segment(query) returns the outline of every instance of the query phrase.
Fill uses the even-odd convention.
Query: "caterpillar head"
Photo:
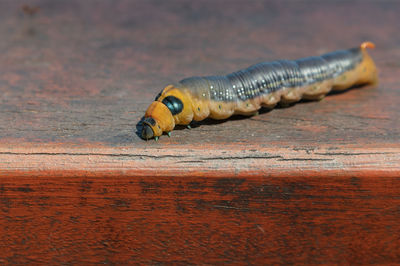
[[[153,138],[158,139],[164,132],[168,133],[173,130],[176,124],[189,124],[194,116],[191,108],[190,99],[181,90],[170,85],[165,88],[156,98],[154,102],[149,106],[145,114],[145,117],[143,121],[142,138],[147,140]]]

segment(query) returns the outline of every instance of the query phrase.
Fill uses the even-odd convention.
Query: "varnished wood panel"
[[[398,191],[400,179],[392,177],[344,177],[323,178],[312,176],[283,178],[265,177],[249,177],[245,178],[227,177],[214,178],[210,177],[90,177],[84,178],[16,177],[2,178],[0,189],[2,243],[0,247],[1,260],[10,264],[25,263],[77,264],[88,263],[125,264],[129,263],[160,264],[176,263],[185,264],[259,264],[270,263],[290,264],[294,263],[315,264],[363,264],[376,263],[380,264],[399,261],[400,205]]]

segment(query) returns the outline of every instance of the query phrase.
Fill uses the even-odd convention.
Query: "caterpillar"
[[[153,138],[157,139],[165,132],[169,135],[176,125],[186,125],[190,127],[191,120],[200,121],[208,117],[215,119],[225,119],[235,114],[252,116],[262,107],[273,108],[277,103],[290,104],[302,99],[311,100],[320,100],[332,90],[337,91],[344,90],[356,85],[377,84],[378,78],[377,71],[374,61],[367,52],[367,48],[375,48],[374,44],[370,42],[363,42],[359,47],[331,52],[320,56],[308,57],[296,60],[280,60],[256,64],[242,70],[223,76],[192,77],[181,80],[177,84],[166,86],[157,96],[148,108],[143,119],[142,138],[147,140]]]

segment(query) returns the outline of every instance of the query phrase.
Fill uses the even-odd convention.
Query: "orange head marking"
[[[173,130],[176,124],[188,125],[193,119],[193,114],[191,101],[184,91],[173,86],[169,85],[157,96],[155,101],[150,105],[146,112],[144,121],[143,122],[142,138],[146,139],[155,138],[162,135],[165,132],[169,132]]]
[[[143,121],[142,138],[149,139],[155,137],[161,136],[164,131],[167,132],[171,131],[175,126],[174,120],[172,114],[169,110],[167,106],[161,102],[155,100],[149,107],[146,112],[145,117]]]

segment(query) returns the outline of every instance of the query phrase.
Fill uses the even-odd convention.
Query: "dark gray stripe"
[[[362,59],[361,48],[352,48],[354,49],[341,50],[325,54],[321,56],[309,57],[296,60],[281,60],[256,64],[246,69],[242,70],[223,76],[192,77],[180,81],[178,86],[188,88],[197,97],[205,97],[207,95],[211,100],[218,101],[230,101],[245,100],[273,92],[285,87],[298,87],[307,85],[333,78],[353,68],[359,64]]]

